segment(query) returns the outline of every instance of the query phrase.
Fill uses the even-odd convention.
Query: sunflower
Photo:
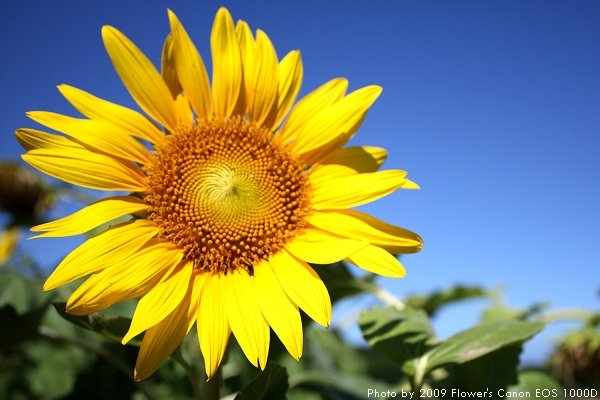
[[[71,86],[59,85],[60,93],[86,118],[77,118],[49,112],[29,112],[30,119],[64,135],[20,128],[15,135],[27,151],[23,160],[52,177],[86,188],[124,193],[96,202],[69,216],[31,228],[40,237],[57,237],[82,234],[115,219],[132,216],[92,237],[67,255],[43,285],[46,291],[89,275],[67,300],[67,311],[75,316],[93,313],[121,301],[139,298],[124,344],[145,331],[135,369],[136,380],[150,376],[177,347],[196,322],[199,343],[209,379],[220,366],[231,332],[254,367],[266,367],[271,327],[294,359],[302,356],[303,334],[299,308],[320,325],[329,326],[332,307],[326,287],[308,263],[329,264],[343,260],[383,276],[402,277],[406,271],[392,254],[417,252],[423,243],[418,235],[351,208],[379,199],[401,188],[419,188],[400,170],[377,171],[388,155],[383,148],[363,146],[344,148],[381,92],[379,86],[368,86],[347,94],[347,80],[340,78],[329,81],[294,104],[301,85],[303,69],[299,51],[292,51],[280,60],[268,36],[259,29],[254,35],[245,21],[234,22],[226,8],[217,11],[211,33],[212,83],[201,57],[175,13],[168,11],[171,31],[163,45],[161,73],[127,37],[114,27],[103,26],[102,36],[108,55],[129,93],[147,116]]]

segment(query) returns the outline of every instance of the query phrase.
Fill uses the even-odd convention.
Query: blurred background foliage
[[[41,289],[46,273],[19,245],[31,225],[40,223],[59,197],[77,195],[64,188],[49,186],[34,173],[11,162],[1,162],[0,167],[0,209],[2,213],[0,239],[0,399],[181,399],[196,398],[326,400],[367,398],[368,389],[415,392],[415,398],[421,393],[439,397],[453,389],[468,391],[492,391],[494,398],[509,391],[533,392],[537,389],[558,389],[556,399],[563,396],[563,388],[600,389],[600,313],[586,310],[563,311],[550,309],[542,302],[525,309],[514,309],[502,301],[500,291],[474,286],[454,286],[431,293],[423,293],[400,299],[380,287],[373,275],[356,276],[344,263],[314,267],[328,286],[333,304],[360,296],[373,296],[380,305],[365,310],[350,322],[359,324],[365,343],[350,342],[340,327],[323,329],[305,319],[305,350],[300,362],[293,360],[273,334],[268,367],[262,373],[249,364],[233,338],[217,377],[208,382],[202,379],[202,362],[195,333],[191,332],[178,351],[147,381],[133,382],[133,372],[139,339],[123,347],[119,341],[127,330],[135,303],[128,301],[87,317],[74,317],[64,313],[64,302],[77,283],[45,294]],[[546,363],[538,365],[521,365],[519,358],[523,344],[555,320],[581,319],[581,328],[570,332],[557,341],[554,353]],[[484,298],[488,303],[477,324],[444,340],[437,338],[432,323],[439,310],[452,303]]]

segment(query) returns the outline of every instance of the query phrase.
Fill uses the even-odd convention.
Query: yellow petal
[[[27,150],[30,150],[46,148],[59,148],[63,149],[74,148],[83,149],[83,146],[69,138],[62,136],[53,134],[33,129],[21,128],[15,131],[15,135],[20,144]]]
[[[334,152],[320,163],[314,166],[311,173],[313,180],[325,180],[330,179],[367,172],[376,172],[385,160],[387,156],[387,151],[383,148],[367,146],[357,146],[355,147],[348,147],[340,149]]]
[[[306,218],[307,222],[316,227],[326,231],[351,238],[368,241],[377,246],[394,248],[396,253],[407,253],[419,251],[422,245],[422,241],[421,237],[410,231],[394,225],[389,224],[376,218],[358,211],[352,210],[340,210],[338,211],[325,211],[315,212]]]
[[[92,152],[86,149],[68,148],[48,148],[33,150],[22,156],[23,160],[46,174],[69,183],[92,189],[141,192],[146,190],[145,178],[140,168],[131,162],[120,161],[112,157]]]
[[[197,329],[200,348],[204,359],[205,368],[208,379],[212,377],[217,370],[221,362],[230,336],[231,330],[227,317],[224,304],[225,300],[222,287],[225,281],[224,277],[217,275],[210,275],[205,277],[205,282],[201,292],[197,318]]]
[[[222,285],[226,313],[232,330],[239,344],[247,358],[254,366],[265,369],[268,354],[270,334],[269,327],[262,314],[258,303],[255,285],[253,280],[246,271],[241,271],[237,270],[228,274],[223,277],[224,281]]]
[[[343,209],[350,208],[374,201],[391,193],[398,189],[403,188],[407,185],[406,172],[398,170],[387,170],[377,172],[356,174],[334,179],[319,179],[319,175],[309,176],[312,188],[311,206],[315,209],[321,210],[326,209]]]
[[[345,238],[316,229],[306,228],[286,245],[286,249],[296,257],[304,261],[317,264],[329,264],[341,261],[358,250],[368,245],[368,241]]]
[[[183,256],[182,252],[163,242],[153,240],[128,258],[121,260],[88,278],[84,283],[75,290],[67,302],[67,312],[74,315],[86,315],[100,310],[119,302],[143,296],[170,275],[175,267],[179,264]]]
[[[139,248],[157,234],[159,230],[155,225],[146,220],[141,219],[126,222],[114,226],[94,237],[89,239],[71,252],[64,259],[56,268],[45,283],[43,288],[45,291],[50,290],[84,276],[101,270],[122,260],[137,252]]]
[[[348,81],[343,78],[336,78],[324,84],[300,100],[293,108],[278,135],[281,141],[285,143],[295,142],[302,127],[316,114],[323,109],[339,100],[346,92],[348,85]]]
[[[294,152],[301,155],[316,151],[334,141],[342,135],[347,141],[350,138],[348,133],[353,133],[357,128],[357,124],[361,122],[369,108],[381,93],[382,89],[378,86],[368,86],[355,91],[336,102],[324,108],[310,118],[298,129],[295,139],[291,145]]]
[[[218,11],[214,22],[211,34],[211,45],[213,65],[213,78],[212,89],[214,101],[214,107],[217,118],[225,118],[231,116],[236,108],[242,87],[242,68],[240,50],[231,16],[225,7],[221,7]]]
[[[326,288],[321,279],[309,265],[293,256],[286,251],[282,251],[272,256],[269,261],[278,280],[287,296],[311,318],[318,323],[328,328],[331,321],[331,302]]]
[[[179,123],[186,126],[192,126],[194,122],[194,116],[188,98],[181,94],[177,96],[175,104],[177,114]]]
[[[254,62],[256,45],[254,37],[249,26],[246,21],[238,20],[235,29],[236,35],[240,49],[240,55],[242,60],[243,70],[243,82],[246,93],[248,106],[252,100],[252,96],[250,96],[253,85],[253,77],[257,74],[253,71],[256,69],[256,63]]]
[[[303,66],[300,51],[295,50],[287,54],[280,62],[278,68],[279,81],[278,86],[278,96],[277,115],[273,127],[279,126],[284,118],[289,112],[297,97],[303,80]]]
[[[421,188],[420,187],[418,184],[407,179],[405,183],[402,187],[404,189],[413,189],[417,190]]]
[[[301,357],[303,348],[303,333],[300,315],[297,307],[289,298],[283,290],[271,266],[268,262],[263,262],[254,268],[254,278],[256,286],[256,293],[261,310],[267,322],[273,329],[290,354],[297,360]]]
[[[176,71],[175,62],[175,58],[173,40],[173,36],[170,32],[165,39],[163,46],[161,61],[161,75],[171,94],[174,100],[183,90]]]
[[[142,343],[140,347],[134,372],[134,380],[142,380],[147,378],[154,373],[166,358],[176,350],[183,340],[196,320],[197,314],[199,294],[202,287],[203,281],[200,274],[196,274],[194,278],[190,280],[186,293],[180,305],[175,308],[168,316],[156,325],[148,329],[144,335]]]
[[[406,272],[401,263],[387,251],[377,246],[369,245],[348,257],[348,261],[363,269],[382,276],[399,278],[405,276]]]
[[[167,278],[161,283],[157,285],[141,298],[136,307],[129,330],[122,340],[122,344],[125,344],[142,332],[159,323],[171,313],[175,308],[180,307],[189,286],[193,268],[193,264],[184,262],[174,271],[173,275]]]
[[[244,101],[242,113],[252,108],[252,103],[254,99],[253,93],[255,82],[256,70],[258,66],[255,61],[256,45],[254,37],[247,23],[242,20],[238,20],[235,29],[236,35],[240,49],[240,54],[242,63],[243,79],[242,78],[243,95]]]
[[[235,27],[235,31],[238,41],[240,48],[241,56],[244,64],[249,61],[246,57],[249,51],[254,52],[254,38],[250,28],[246,21],[238,20]],[[246,72],[246,68],[244,68],[244,73]],[[248,66],[251,67],[251,65]]]
[[[108,101],[95,96],[78,88],[63,84],[58,86],[59,91],[75,108],[85,116],[91,119],[108,121],[122,130],[128,132],[132,135],[149,141],[153,143],[160,141],[165,136],[160,129],[146,117],[136,111]]]
[[[330,141],[320,146],[301,154],[300,159],[307,165],[312,165],[320,162],[336,151],[342,148],[353,136],[361,126],[367,114],[366,112],[356,119],[356,123],[346,131],[342,132]]]
[[[254,62],[255,64],[253,70],[255,74],[248,83],[250,88],[250,95],[247,94],[247,102],[252,105],[248,109],[248,114],[251,120],[264,127],[273,127],[277,111],[278,83],[278,61],[276,52],[268,36],[262,31],[258,29],[255,43]]]
[[[119,196],[104,199],[84,208],[66,217],[30,228],[32,232],[46,232],[34,237],[52,237],[69,236],[81,234],[121,216],[138,212],[148,209],[149,206],[139,199],[131,196]]]
[[[121,129],[117,126],[107,121],[101,120],[81,119],[50,112],[34,112],[26,113],[31,119],[45,126],[70,136],[86,145],[98,150],[123,159],[136,161],[145,164],[151,163],[151,158],[150,154],[142,144],[131,136],[128,132]]]
[[[170,10],[168,10],[169,19],[173,38],[173,48],[176,68],[178,76],[186,96],[190,101],[193,108],[200,117],[210,117],[212,114],[212,97],[208,75],[203,61],[198,51],[184,28],[175,14]]]
[[[171,131],[177,127],[177,120],[172,97],[166,84],[159,73],[146,56],[124,35],[114,27],[104,26],[101,31],[105,47],[116,71],[131,95],[140,107],[149,115]]]

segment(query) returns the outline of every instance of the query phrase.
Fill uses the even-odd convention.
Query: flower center
[[[179,129],[156,146],[153,163],[146,168],[150,190],[144,200],[151,206],[148,218],[159,226],[161,237],[173,243],[184,251],[185,259],[194,263],[195,268],[211,273],[226,273],[242,267],[252,273],[254,265],[280,250],[304,225],[304,218],[308,211],[307,181],[303,166],[288,150],[272,140],[272,136],[267,130],[238,118],[225,121],[200,121],[197,125]]]

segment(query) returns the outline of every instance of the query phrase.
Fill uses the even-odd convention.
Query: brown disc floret
[[[242,267],[251,272],[254,265],[280,250],[303,227],[308,208],[306,174],[301,164],[284,146],[275,141],[267,130],[238,118],[225,121],[201,121],[192,127],[180,128],[156,146],[153,163],[147,167],[149,191],[144,199],[151,206],[148,218],[160,227],[160,237],[171,242],[184,251],[186,260],[193,262],[195,268],[214,273],[225,273]]]

